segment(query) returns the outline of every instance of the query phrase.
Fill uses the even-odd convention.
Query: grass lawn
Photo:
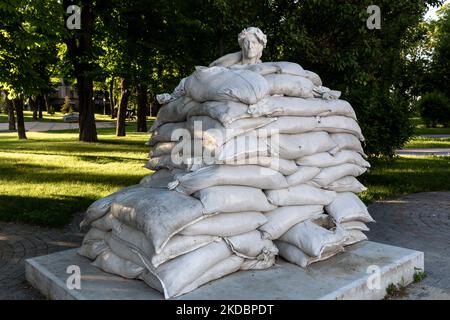
[[[127,136],[118,138],[114,134],[114,129],[98,129],[99,143],[82,143],[78,141],[78,131],[27,132],[28,140],[18,141],[16,133],[6,133],[0,134],[0,220],[9,221],[18,221],[55,227],[62,226],[69,222],[73,214],[84,211],[92,202],[125,186],[138,183],[141,178],[152,172],[142,167],[148,156],[148,148],[144,144],[148,139],[148,133],[130,132],[135,130],[135,125],[128,124],[127,129]]]
[[[38,119],[37,121],[42,122],[63,122],[62,118],[63,116],[64,115],[60,112],[56,112],[52,115],[47,113],[48,112],[43,112],[43,117],[42,119]],[[95,114],[96,121],[115,121],[115,119],[111,120],[110,116],[108,115]],[[27,122],[36,121],[34,120],[33,119],[33,112],[31,111],[24,111],[24,121]],[[0,113],[0,123],[4,123],[8,122],[8,117],[6,113]]]
[[[414,137],[406,144],[405,144],[404,148],[450,148],[450,138],[434,138],[418,137]]]
[[[439,126],[435,128],[427,128],[423,122],[421,118],[417,117],[413,117],[415,118],[411,118],[411,120],[415,128],[414,131],[415,135],[434,134],[450,134],[450,127],[446,128],[441,126]]]
[[[450,157],[398,157],[392,160],[386,159],[371,159],[370,161],[372,168],[362,176],[358,178],[369,190],[360,195],[364,202],[369,203],[375,200],[390,198],[394,198],[398,196],[413,193],[431,191],[450,191]]]

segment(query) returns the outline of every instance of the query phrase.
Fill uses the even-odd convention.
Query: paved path
[[[369,210],[377,222],[370,225],[371,230],[368,234],[370,240],[413,249],[425,252],[425,267],[428,276],[420,283],[408,287],[408,299],[450,299],[450,192],[431,192],[410,195],[394,200],[381,201],[369,206]],[[83,236],[79,232],[77,227],[82,215],[78,215],[71,224],[63,230],[47,229],[8,223],[0,223],[0,299],[42,299],[43,297],[26,283],[24,275],[24,259],[57,251],[79,246]]]
[[[78,123],[64,122],[25,122],[25,127],[26,131],[37,132],[63,130],[78,129]],[[115,122],[96,122],[96,128],[108,128],[115,127]],[[0,132],[8,132],[8,123],[0,123]]]
[[[429,138],[436,138],[440,139],[445,138],[450,138],[450,134],[423,134],[425,135],[421,135],[418,137]]]
[[[405,196],[395,200],[381,201],[369,206],[369,211],[377,222],[368,226],[372,229],[368,234],[370,240],[417,250],[425,252],[425,268],[427,276],[423,281],[410,288],[411,293],[409,298],[418,298],[422,299],[433,298],[441,298],[450,299],[450,192],[426,192]]]
[[[397,155],[402,155],[423,156],[450,156],[450,148],[410,148],[406,149],[401,149],[396,151]]]

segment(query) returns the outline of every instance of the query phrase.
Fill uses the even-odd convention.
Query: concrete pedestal
[[[424,270],[424,257],[423,252],[367,241],[348,247],[345,252],[328,260],[314,264],[306,269],[287,263],[280,259],[275,267],[260,271],[242,271],[212,282],[176,299],[224,300],[229,299],[275,300],[279,299],[292,300],[317,299],[382,299],[386,294],[386,288],[390,283],[407,285],[413,281],[413,276],[417,269]],[[91,265],[88,259],[78,256],[74,249],[26,260],[26,279],[43,294],[50,299],[106,300],[115,299],[155,300],[164,298],[162,294],[150,288],[143,281],[125,279],[102,271]],[[65,283],[72,273],[67,272],[68,266],[79,266],[81,274],[81,289],[69,289]],[[373,288],[378,282],[379,288]]]

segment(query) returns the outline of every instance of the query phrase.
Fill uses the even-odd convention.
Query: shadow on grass
[[[97,199],[90,197],[62,196],[58,198],[49,198],[37,197],[0,195],[0,221],[20,222],[50,227],[62,227],[70,222],[73,215],[79,212],[84,212],[91,203]]]

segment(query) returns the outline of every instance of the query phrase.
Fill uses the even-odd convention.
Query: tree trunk
[[[25,131],[24,119],[23,110],[23,99],[24,98],[21,97],[14,99],[14,105],[16,113],[17,119],[18,138],[21,139],[27,139]]]
[[[9,122],[8,130],[12,131],[16,131],[16,122],[14,112],[14,108],[13,101],[12,101],[7,98],[6,97],[6,101],[8,116],[8,124]]]
[[[114,77],[111,78],[109,85],[109,97],[110,103],[111,115],[111,119],[114,119],[116,115],[115,114],[115,101],[113,93],[114,91]]]
[[[38,114],[38,118],[41,119],[43,118],[42,111],[44,107],[45,103],[45,100],[43,95],[39,95],[37,98],[37,104]]]
[[[74,74],[76,75],[79,100],[79,140],[86,142],[97,142],[97,137],[93,103],[92,99],[93,95],[93,83],[92,72],[93,66],[91,65],[92,55],[92,37],[94,26],[94,21],[93,2],[90,0],[82,0],[81,17],[81,30],[68,30],[69,37],[65,39],[68,51],[68,55],[74,67]],[[67,7],[73,3],[68,0],[63,0],[64,13]]]
[[[125,136],[126,134],[125,125],[126,115],[128,100],[130,93],[128,82],[128,80],[122,77],[121,82],[121,94],[118,111],[116,130],[116,136]]]
[[[137,87],[137,132],[147,132],[147,123],[146,119],[148,107],[147,98],[147,88],[145,85],[139,84]]]
[[[29,97],[28,102],[31,109],[33,113],[33,120],[36,121],[37,121],[37,108],[36,101],[31,97]]]
[[[95,120],[93,100],[92,101],[93,93],[93,83],[92,79],[88,77],[84,74],[77,77],[78,88],[79,102],[79,140],[86,142],[98,142],[97,136]]]
[[[44,99],[45,109],[47,113],[48,115],[50,110],[50,105],[48,95],[44,95]]]

